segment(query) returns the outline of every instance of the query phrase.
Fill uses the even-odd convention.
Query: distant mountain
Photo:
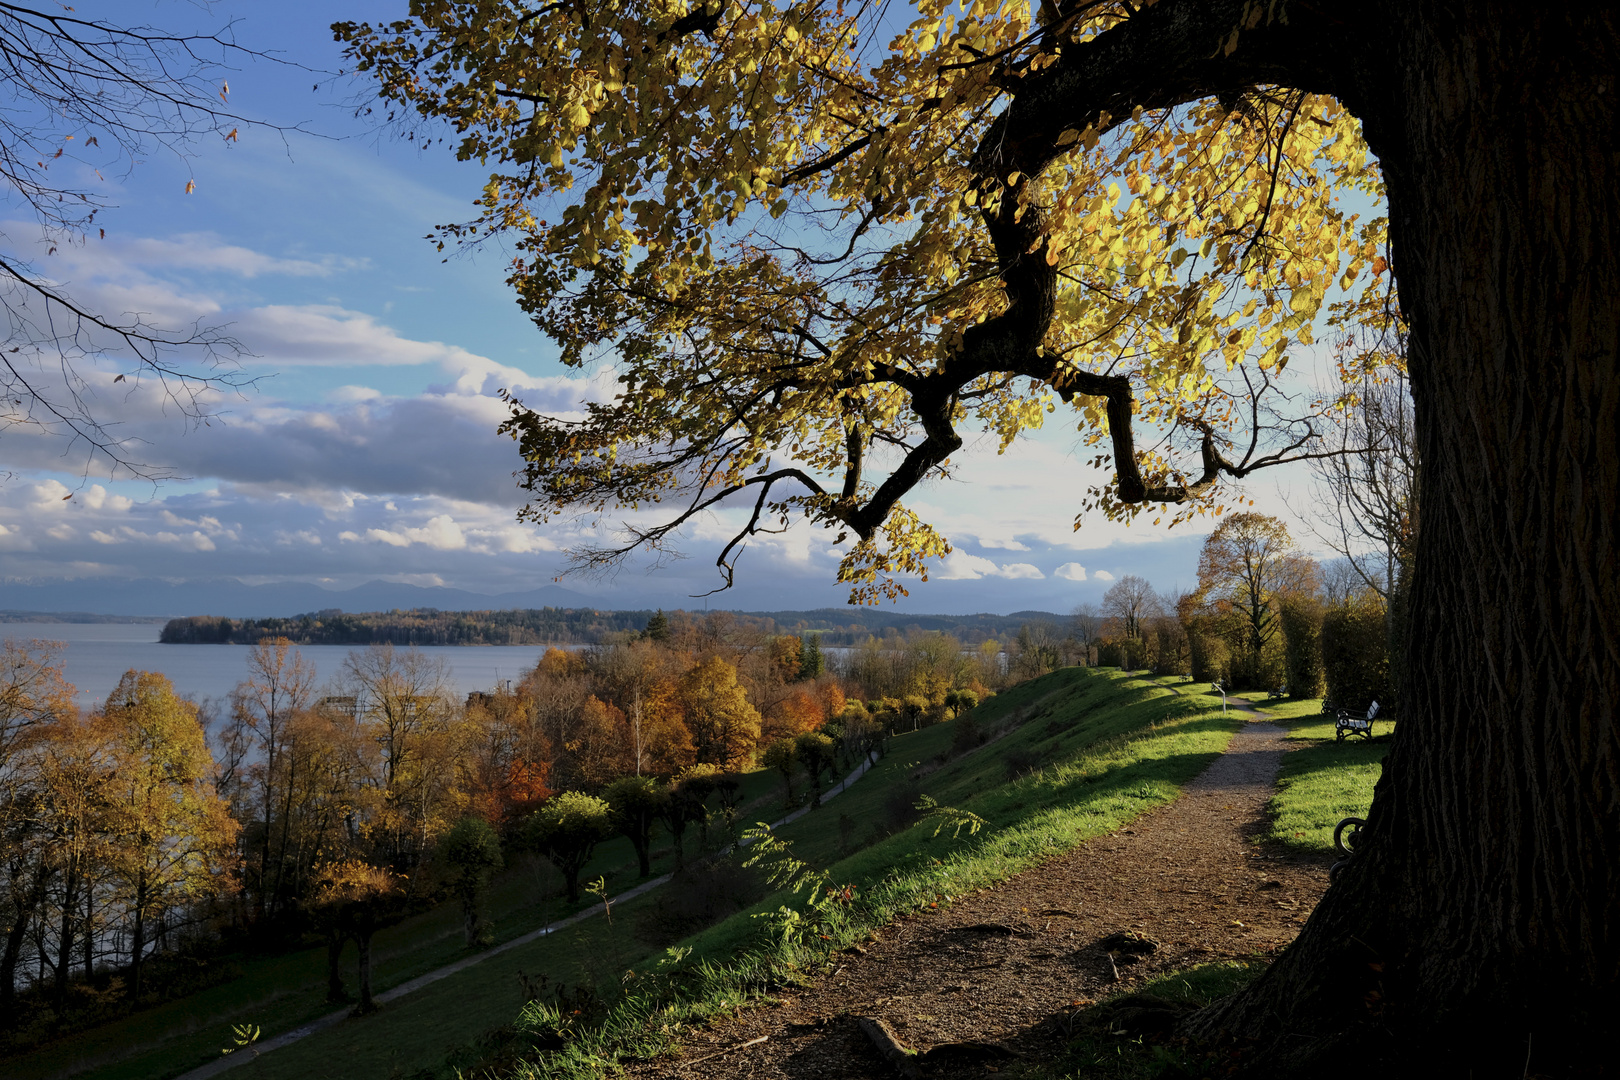
[[[285,617],[328,609],[363,612],[436,608],[443,610],[478,610],[555,607],[588,608],[594,606],[592,598],[552,584],[528,591],[491,595],[444,587],[424,587],[375,581],[347,590],[332,590],[304,582],[250,586],[232,578],[171,583],[156,579],[111,580],[89,579],[0,583],[0,610],[32,614],[67,613],[166,618],[190,615],[213,615],[234,618]]]

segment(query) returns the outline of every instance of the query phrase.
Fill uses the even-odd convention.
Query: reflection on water
[[[181,695],[224,698],[247,673],[248,645],[161,645],[157,641],[162,622],[133,624],[97,623],[0,623],[0,637],[21,641],[33,639],[62,642],[65,677],[79,690],[78,703],[83,708],[102,703],[127,669],[157,671],[167,676]],[[548,645],[520,646],[420,646],[421,653],[444,659],[451,689],[459,695],[492,688],[498,679],[516,679],[535,664]],[[318,683],[336,679],[351,646],[314,645],[297,647],[307,661],[315,665]]]

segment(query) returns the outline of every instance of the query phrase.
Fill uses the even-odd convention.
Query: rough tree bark
[[[1620,586],[1616,556],[1620,514],[1620,115],[1620,19],[1613,7],[1517,2],[1450,4],[1424,0],[1360,4],[1293,1],[1226,54],[1221,46],[1251,5],[1170,0],[1071,52],[1009,109],[1009,137],[1133,102],[1155,108],[1263,82],[1334,94],[1359,116],[1387,174],[1392,250],[1410,341],[1425,520],[1417,554],[1405,708],[1356,860],[1328,893],[1296,943],[1251,989],[1197,1017],[1193,1033],[1239,1037],[1255,1072],[1300,1075],[1361,1074],[1372,1059],[1397,1072],[1430,1075],[1441,1056],[1454,1076],[1581,1072],[1607,1059],[1606,1030],[1620,1000]]]

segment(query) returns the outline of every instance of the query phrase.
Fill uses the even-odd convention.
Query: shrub
[[[1006,776],[1009,781],[1014,780],[1034,772],[1041,768],[1043,764],[1042,754],[1034,748],[1020,748],[1008,752],[1004,758]]]
[[[921,798],[922,793],[920,786],[915,780],[908,780],[893,786],[884,799],[883,806],[884,823],[891,832],[898,832],[910,826],[921,816],[915,805]]]
[[[1321,638],[1324,610],[1320,601],[1310,595],[1294,594],[1285,598],[1280,605],[1280,619],[1286,654],[1285,678],[1289,694],[1295,698],[1311,698],[1323,696],[1325,683],[1322,660]]]
[[[1328,610],[1324,617],[1320,640],[1327,695],[1344,708],[1359,709],[1374,699],[1389,704],[1389,662],[1384,608],[1375,594],[1366,594]]]
[[[492,873],[505,865],[496,831],[481,817],[465,817],[454,826],[442,841],[440,853],[454,870],[454,886],[463,908],[465,941],[467,946],[488,945],[493,939],[483,917],[482,899]]]
[[[657,892],[658,901],[639,918],[636,935],[654,947],[661,948],[712,925],[753,904],[766,894],[758,873],[742,866],[731,856],[714,856],[695,861],[673,877],[669,884]]]
[[[984,744],[987,739],[987,734],[974,716],[970,712],[955,719],[950,752],[952,756],[958,756],[971,751]]]

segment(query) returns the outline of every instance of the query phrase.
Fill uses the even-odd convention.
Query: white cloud
[[[1068,562],[1059,566],[1054,572],[1054,576],[1061,579],[1071,581],[1086,581],[1086,569],[1078,562]]]
[[[467,548],[467,540],[460,526],[448,514],[441,514],[430,519],[425,526],[418,528],[406,528],[397,530],[373,528],[366,531],[364,539],[402,548],[418,543],[442,552]],[[360,541],[360,537],[350,530],[340,534],[340,539],[348,541]]]
[[[110,495],[102,485],[96,484],[80,494],[78,502],[92,510],[109,510],[117,512],[127,511],[134,505],[133,500],[121,495]]]
[[[959,550],[947,556],[939,571],[934,575],[944,580],[974,580],[987,577],[1010,579],[1044,579],[1045,575],[1036,567],[1028,563],[998,564],[989,559],[968,554]]]
[[[1015,539],[1005,539],[981,534],[976,537],[978,545],[982,548],[1026,552],[1031,550],[1028,545]]]
[[[1106,571],[1099,570],[1092,573],[1092,577],[1098,581],[1111,581],[1115,580],[1114,575]]]
[[[178,235],[168,239],[144,238],[125,240],[116,237],[85,250],[105,266],[109,258],[143,266],[233,273],[249,279],[265,274],[305,277],[312,276],[325,277],[340,271],[365,268],[370,260],[326,255],[316,260],[278,258],[221,241],[215,234],[201,232]]]
[[[57,509],[63,509],[60,504],[68,500],[73,495],[73,491],[55,479],[48,479],[41,483],[30,486],[32,507],[36,512]]]

